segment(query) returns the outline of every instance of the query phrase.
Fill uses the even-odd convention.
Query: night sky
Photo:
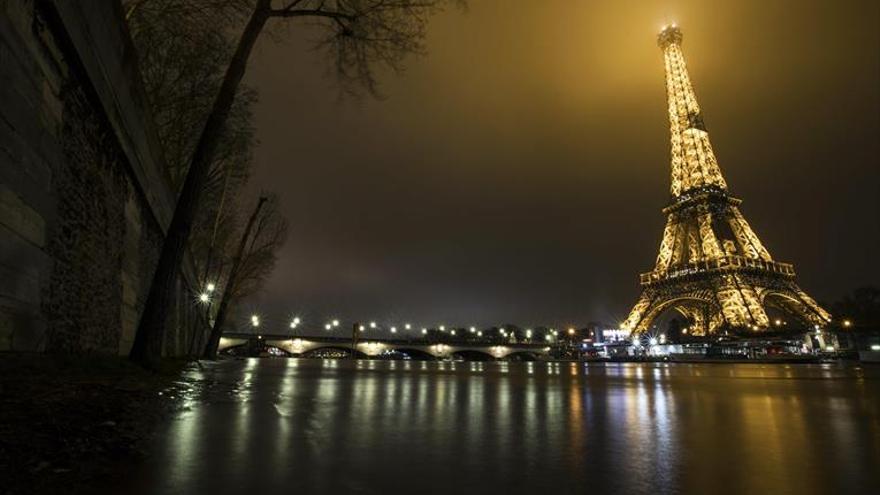
[[[665,219],[660,210],[669,199],[669,147],[662,54],[655,38],[663,24],[677,22],[684,32],[683,49],[716,153],[732,194],[743,199],[743,212],[776,260],[794,263],[801,286],[820,301],[834,301],[857,286],[880,283],[880,158],[880,2],[871,1],[579,1],[471,0],[467,11],[451,10],[435,18],[430,27],[427,56],[409,58],[405,74],[381,74],[383,101],[341,99],[326,64],[310,47],[316,33],[300,23],[262,39],[246,80],[261,92],[255,119],[259,144],[253,187],[279,192],[291,232],[267,289],[247,305],[272,329],[296,313],[311,327],[334,317],[422,325],[457,324],[583,325],[592,320],[619,323],[639,295],[638,274],[653,267]]]

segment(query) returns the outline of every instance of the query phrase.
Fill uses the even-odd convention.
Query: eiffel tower
[[[690,80],[681,49],[682,32],[672,24],[661,31],[657,40],[664,53],[671,140],[671,202],[663,211],[667,220],[654,270],[641,274],[642,293],[621,328],[637,334],[646,332],[658,316],[666,310],[674,309],[688,320],[692,335],[709,335],[723,328],[738,331],[761,331],[772,327],[766,309],[772,307],[806,325],[826,325],[832,317],[797,285],[793,265],[774,261],[739,209],[741,200],[731,196],[716,160]]]

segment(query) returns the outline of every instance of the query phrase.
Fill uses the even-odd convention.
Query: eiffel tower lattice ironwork
[[[681,48],[682,32],[674,25],[663,28],[657,40],[664,53],[671,140],[671,203],[663,210],[667,220],[654,270],[641,275],[642,294],[621,327],[637,334],[647,331],[658,316],[668,309],[674,309],[690,321],[693,335],[709,335],[720,328],[763,330],[772,326],[766,308],[774,307],[807,325],[823,325],[830,322],[831,316],[797,285],[792,265],[774,261],[739,209],[740,200],[730,195],[713,151],[689,77]]]

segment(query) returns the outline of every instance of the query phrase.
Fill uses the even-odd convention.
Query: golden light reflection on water
[[[379,492],[414,483],[455,492],[462,487],[486,490],[492,487],[519,491],[549,486],[573,489],[588,485],[599,491],[688,491],[702,494],[707,486],[721,486],[720,492],[766,493],[776,491],[807,493],[835,490],[850,493],[877,481],[877,470],[867,468],[880,464],[880,433],[877,371],[819,367],[794,367],[706,365],[470,362],[466,363],[292,360],[232,361],[190,374],[194,392],[186,396],[187,408],[166,425],[150,461],[136,477],[142,493],[230,493],[244,481],[270,494],[283,485],[287,492],[354,491]]]

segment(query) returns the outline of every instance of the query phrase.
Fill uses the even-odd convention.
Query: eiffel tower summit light
[[[824,325],[830,321],[831,316],[797,285],[792,265],[775,261],[750,226],[739,209],[740,200],[730,195],[714,153],[688,73],[681,48],[682,32],[675,24],[664,28],[658,36],[658,43],[664,54],[670,128],[671,160],[671,202],[663,211],[667,220],[654,270],[641,275],[642,294],[621,327],[636,334],[645,332],[662,312],[673,309],[690,321],[693,335],[714,334],[719,328],[762,330],[771,327],[766,308],[773,307],[807,325]]]

